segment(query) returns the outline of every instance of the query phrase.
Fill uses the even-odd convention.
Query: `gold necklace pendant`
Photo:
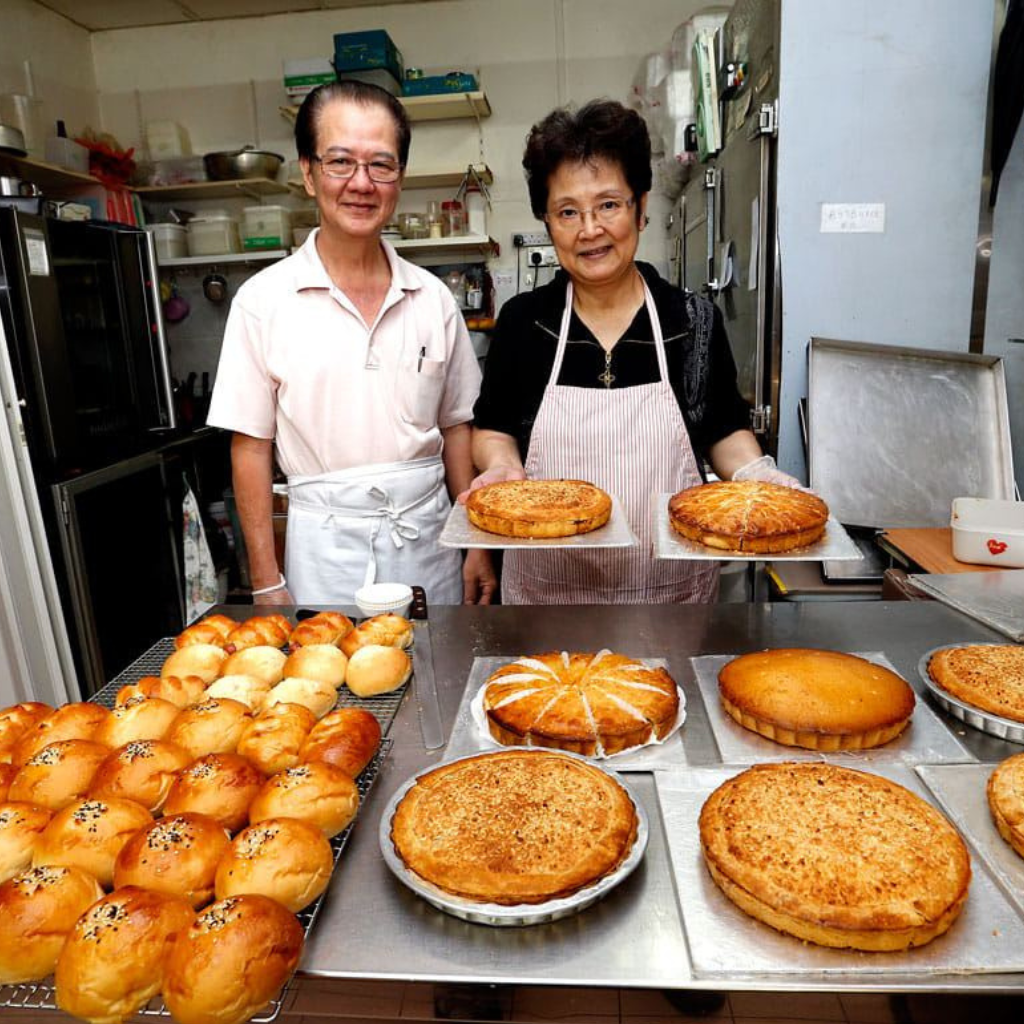
[[[597,379],[604,384],[605,387],[609,389],[616,378],[611,372],[611,367],[612,351],[605,351],[605,370],[599,375]]]

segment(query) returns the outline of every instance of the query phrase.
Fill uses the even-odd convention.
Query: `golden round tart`
[[[491,736],[504,746],[536,746],[566,750],[591,756],[606,756],[663,739],[674,728],[679,712],[679,693],[673,678],[661,667],[651,667],[628,656],[605,650],[594,653],[551,652],[519,659],[494,671],[484,685],[482,707]]]
[[[927,670],[930,677],[939,687],[961,700],[978,708],[1020,722],[1024,722],[1024,646],[985,644],[946,648],[935,652],[929,660]]]
[[[508,481],[486,485],[471,493],[466,501],[466,512],[470,523],[487,532],[505,536],[523,538],[558,538],[590,532],[606,525],[611,515],[611,500],[608,494],[593,484],[581,480],[553,479]]]
[[[717,549],[754,553],[780,553],[804,547],[818,541],[824,534],[829,513],[827,504],[817,495],[780,485],[755,481],[719,481],[690,488],[675,494],[669,501],[668,510],[671,527],[687,539]]]
[[[1010,845],[1017,854],[1024,858],[1024,752],[1012,756],[1000,763],[990,776],[987,785],[987,797],[990,811],[999,833]]]
[[[537,904],[572,895],[614,872],[627,858],[637,837],[639,818],[630,796],[613,776],[586,762],[557,752],[516,750],[477,755],[441,766],[419,777],[399,802],[392,819],[391,838],[397,855],[411,872],[445,892],[472,901],[504,905]]]
[[[727,663],[719,673],[719,690],[723,708],[738,724],[778,743],[820,751],[856,750],[880,746],[897,737],[908,725],[916,702],[912,687],[896,673],[857,656],[828,650],[802,649],[775,649],[743,655]]]
[[[748,914],[782,932],[825,946],[873,951],[895,951],[923,945],[950,929],[966,902],[971,873],[969,853],[957,831],[935,808],[908,790],[880,776],[828,763],[758,764],[723,783],[704,803],[699,818],[701,848],[710,874],[725,895]]]

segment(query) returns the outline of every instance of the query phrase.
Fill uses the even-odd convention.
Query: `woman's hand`
[[[471,482],[469,488],[458,494],[457,501],[464,505],[471,492],[489,484],[501,482],[526,479],[526,473],[521,465],[499,465],[485,471],[474,478]]]
[[[468,549],[463,566],[464,604],[490,604],[497,589],[498,582],[490,554],[486,549]]]

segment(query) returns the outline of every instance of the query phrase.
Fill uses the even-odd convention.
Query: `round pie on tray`
[[[669,520],[673,529],[687,539],[713,548],[748,553],[781,553],[807,546],[819,540],[824,534],[829,513],[826,503],[817,495],[793,488],[756,481],[720,481],[689,488],[674,495],[668,504]]]
[[[476,755],[440,766],[418,777],[397,805],[391,824],[391,839],[398,857],[412,873],[448,894],[476,902],[503,905],[535,905],[572,895],[612,874],[626,860],[637,838],[639,818],[630,795],[612,775],[581,759],[552,751],[515,750]]]
[[[739,656],[724,666],[719,674],[719,690],[724,710],[740,725],[778,743],[820,751],[855,750],[880,746],[895,738],[908,726],[915,704],[913,689],[898,674],[858,656],[827,650],[803,649],[774,649]]]
[[[679,693],[673,678],[662,668],[649,666],[625,655],[605,650],[594,653],[552,652],[519,659],[494,671],[484,685],[483,710],[491,736],[504,746],[535,746],[561,749],[592,756],[606,756],[662,739],[674,728],[679,712]]]
[[[782,932],[824,946],[875,951],[895,951],[923,945],[949,930],[966,902],[971,873],[969,853],[957,831],[933,806],[903,787],[883,777],[828,763],[758,764],[725,782],[704,802],[699,819],[701,849],[712,878],[728,898],[748,914]]]
[[[468,522],[487,532],[505,536],[523,538],[558,538],[591,532],[605,525],[611,514],[611,500],[608,494],[591,483],[568,479],[506,481],[487,485],[472,492],[465,503]]]
[[[982,710],[1019,722],[1024,722],[1024,647],[1012,645],[979,644],[940,649],[930,657],[927,668],[929,677],[942,689],[964,702]]]
[[[993,819],[1000,834],[1020,856],[1024,858],[1024,752],[1010,757],[999,764],[989,777],[987,788],[988,803]]]

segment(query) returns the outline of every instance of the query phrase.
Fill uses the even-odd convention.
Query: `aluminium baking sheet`
[[[598,529],[585,533],[559,538],[529,538],[507,537],[481,530],[469,522],[464,505],[455,501],[438,541],[442,546],[457,548],[496,549],[520,548],[541,550],[549,548],[615,548],[635,546],[638,540],[633,533],[618,498],[611,494],[612,510],[608,523]]]
[[[723,762],[731,764],[802,760],[823,760],[857,766],[886,763],[915,765],[923,763],[951,763],[972,762],[977,760],[956,738],[925,701],[918,699],[908,728],[892,741],[877,748],[854,751],[821,752],[783,745],[761,736],[735,722],[723,709],[719,695],[718,674],[723,666],[734,659],[735,655],[705,655],[691,658],[707,715]],[[897,671],[882,652],[849,652],[893,671]]]
[[[782,553],[746,553],[716,549],[684,538],[670,526],[667,509],[672,493],[658,493],[652,504],[652,514],[655,557],[662,559],[760,562],[769,561],[852,561],[861,559],[862,555],[854,541],[833,515],[829,515],[824,536],[812,545]]]
[[[986,787],[990,776],[997,766],[993,764],[959,765],[922,765],[917,768],[917,772],[935,796],[944,811],[983,859],[1009,896],[1024,914],[1024,860],[999,833],[989,809]]]
[[[491,674],[516,659],[507,657],[475,657],[444,754],[445,761],[468,755],[508,748],[494,741],[487,731],[482,709],[482,695],[484,684]],[[684,747],[683,728],[686,712],[684,692],[679,688],[680,712],[674,727],[664,740],[603,758],[587,758],[615,771],[650,771],[666,767],[677,767],[688,763]],[[637,658],[651,667],[667,668],[667,662],[661,658]]]
[[[970,572],[946,574],[910,574],[909,581],[925,593],[1005,635],[1016,642],[1024,642],[1024,569],[987,572]]]
[[[694,977],[726,979],[738,975],[780,975],[816,977],[840,975],[867,976],[897,974],[934,975],[1024,971],[1024,921],[989,874],[980,856],[972,855],[972,877],[970,893],[960,917],[946,934],[921,947],[903,952],[874,953],[821,947],[780,933],[746,915],[721,892],[708,874],[700,848],[698,822],[701,806],[717,787],[743,770],[735,766],[658,772],[654,776]],[[929,800],[927,788],[908,766],[874,765],[871,770]]]

